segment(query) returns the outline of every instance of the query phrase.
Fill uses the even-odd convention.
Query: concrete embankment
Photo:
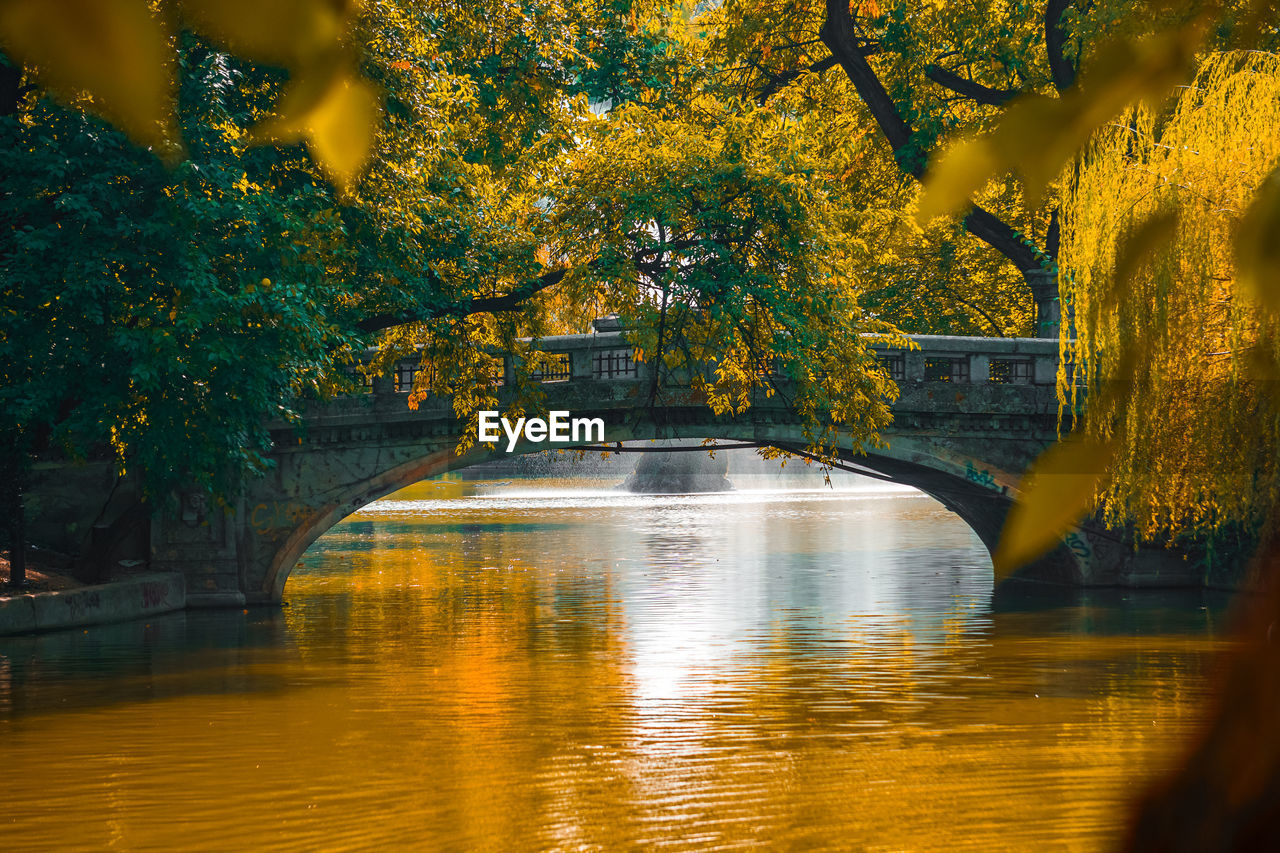
[[[107,584],[65,590],[16,595],[0,599],[0,636],[101,624],[129,620],[182,609],[186,606],[185,578],[179,573],[156,573],[127,578]]]

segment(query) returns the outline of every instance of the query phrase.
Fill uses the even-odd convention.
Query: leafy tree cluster
[[[582,328],[593,313],[626,314],[643,355],[669,369],[712,355],[718,366],[703,388],[715,408],[739,408],[781,368],[797,380],[819,441],[821,412],[835,411],[846,434],[867,441],[885,421],[892,388],[856,332],[863,328],[855,283],[841,267],[847,251],[818,169],[786,134],[787,117],[746,111],[702,91],[711,57],[689,10],[637,2],[436,4],[381,2],[352,8],[335,52],[265,40],[195,0],[182,4],[169,58],[147,92],[172,86],[173,104],[154,116],[155,98],[129,99],[117,80],[99,81],[70,59],[60,75],[56,52],[80,45],[26,5],[0,24],[6,47],[39,34],[26,66],[5,59],[0,144],[4,151],[0,216],[9,239],[0,251],[0,383],[10,516],[19,518],[23,473],[38,453],[112,457],[156,498],[193,482],[222,495],[267,465],[266,418],[291,417],[299,399],[340,390],[362,344],[379,341],[384,363],[412,351],[427,361],[417,393],[449,393],[463,412],[489,387],[491,347],[528,350],[527,337]],[[150,20],[119,13],[137,38],[160,54]],[[367,92],[375,89],[384,111],[366,145]],[[351,180],[353,153],[372,150],[358,185]],[[117,59],[128,40],[108,40],[101,54]],[[337,77],[316,66],[320,54],[339,62]]]
[[[170,17],[121,13],[131,0],[103,5],[171,67],[147,85],[176,99],[130,99],[69,60],[58,75],[57,50],[68,46],[35,3],[14,1],[0,20],[0,37],[26,58],[3,73],[4,220],[14,237],[2,252],[3,390],[13,469],[50,446],[81,455],[111,449],[123,470],[144,473],[153,495],[192,480],[224,493],[265,463],[264,416],[288,416],[297,397],[332,392],[365,342],[380,344],[379,369],[412,352],[425,360],[411,404],[427,393],[451,394],[460,414],[490,400],[494,347],[527,354],[523,377],[538,365],[527,339],[582,328],[594,314],[622,314],[642,355],[660,364],[658,383],[694,360],[715,362],[699,387],[717,410],[739,410],[780,371],[791,378],[817,443],[829,441],[817,412],[832,412],[848,438],[872,442],[894,391],[859,333],[1037,334],[1055,330],[1060,269],[1085,263],[1063,255],[1063,234],[1076,252],[1090,211],[1078,210],[1079,164],[1059,180],[1080,142],[1137,96],[1159,97],[1196,67],[1196,56],[1242,43],[1270,48],[1261,5],[1249,2],[1162,5],[1137,15],[1126,3],[735,0],[707,8],[642,0],[335,4],[298,0],[300,27],[266,29],[270,14],[249,3],[173,2]],[[161,161],[80,108],[107,115]]]
[[[267,442],[263,414],[279,415],[290,400],[328,383],[329,365],[355,341],[342,324],[348,293],[330,274],[335,249],[345,243],[343,218],[335,211],[334,192],[298,151],[246,147],[240,129],[263,109],[262,96],[271,81],[222,54],[192,42],[182,53],[181,112],[189,158],[171,169],[92,116],[28,94],[0,123],[0,222],[6,237],[0,256],[0,410],[8,446],[20,455],[62,447],[76,455],[113,447],[123,471],[146,470],[160,489],[183,477],[224,493],[245,473],[261,470]]]

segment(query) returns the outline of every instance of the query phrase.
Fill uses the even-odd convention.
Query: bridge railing
[[[917,383],[1052,385],[1056,382],[1059,352],[1057,339],[1019,338],[988,338],[924,335],[907,336],[916,344],[916,349],[872,346],[888,373],[898,384]],[[653,362],[639,362],[619,331],[610,331],[581,335],[554,336],[541,339],[537,350],[552,357],[531,375],[543,383],[598,381],[614,383],[642,382],[652,377]],[[405,359],[398,362],[392,376],[362,379],[366,391],[378,393],[409,393],[419,364],[414,359]],[[516,356],[503,354],[501,375],[494,375],[495,384],[513,384],[516,377]],[[762,367],[762,371],[781,376],[774,366]]]
[[[938,382],[964,384],[1006,384],[1055,385],[1059,360],[1058,341],[1054,339],[1026,338],[989,338],[927,335],[908,336],[919,349],[909,350],[874,347],[892,378],[899,382]]]

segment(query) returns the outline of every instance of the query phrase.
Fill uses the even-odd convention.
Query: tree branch
[[[1064,55],[1066,36],[1061,27],[1061,20],[1066,10],[1075,0],[1048,0],[1045,11],[1045,43],[1051,75],[1056,88],[1060,94],[1073,85],[1077,71]]]
[[[896,155],[904,153],[911,141],[913,131],[867,61],[867,57],[860,43],[847,0],[826,0],[827,15],[819,36],[846,73]],[[918,178],[923,177],[924,162],[904,162],[904,158],[899,158],[899,162],[909,173]]]
[[[997,337],[1004,335],[1004,329],[996,322],[992,316],[979,305],[963,297],[952,287],[944,281],[939,281],[939,287],[953,299],[977,314],[992,328]],[[962,267],[961,271],[967,275],[967,271]]]
[[[1055,207],[1051,212],[1050,218],[1045,241],[1045,252],[1048,257],[1056,262],[1058,258],[1060,246],[1060,209]]]
[[[34,90],[35,85],[22,83],[22,69],[15,65],[6,65],[0,62],[0,117],[16,114],[26,94]]]
[[[405,311],[379,314],[364,319],[356,323],[356,328],[363,332],[375,332],[401,325],[444,317],[461,317],[477,313],[510,311],[519,309],[524,302],[539,292],[557,284],[568,274],[569,269],[558,269],[525,283],[508,293],[499,296],[477,297],[431,308],[425,311]]]
[[[982,207],[975,205],[964,219],[964,226],[969,233],[989,244],[1011,261],[1018,270],[1023,273],[1039,271],[1043,268],[1034,249],[1016,236],[1013,229],[1006,223]]]
[[[925,71],[926,78],[950,90],[979,103],[992,106],[1001,106],[1020,93],[1016,90],[1004,90],[991,88],[975,82],[948,70],[932,64]]]
[[[763,105],[768,99],[805,73],[821,73],[837,65],[837,58],[833,55],[813,63],[807,69],[799,70],[788,70],[775,73],[764,85],[756,98],[758,104]]]
[[[373,315],[357,322],[355,326],[360,331],[369,333],[411,323],[446,317],[462,317],[480,313],[495,313],[519,310],[527,300],[542,291],[558,284],[572,271],[568,268],[560,268],[521,284],[508,293],[496,296],[475,297],[425,309],[414,309]],[[698,245],[699,241],[691,238],[678,240],[635,252],[632,257],[633,263],[640,269],[642,260],[651,254],[685,250]],[[599,259],[588,264],[588,268],[597,268]]]
[[[846,73],[892,149],[899,168],[919,180],[925,174],[926,152],[913,150],[914,131],[871,67],[861,46],[848,0],[826,0],[826,19],[820,31],[822,39]],[[1022,274],[1037,303],[1037,313],[1043,316],[1056,289],[1056,280],[1044,272],[1038,253],[1015,233],[1010,226],[988,211],[975,205],[963,220],[966,230],[1004,255]]]

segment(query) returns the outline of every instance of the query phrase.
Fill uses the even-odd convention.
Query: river
[[[581,483],[428,484],[369,506],[318,540],[288,579],[285,608],[178,613],[142,622],[0,641],[0,850],[25,852],[78,850],[605,850],[638,849],[1094,850],[1112,847],[1125,821],[1125,803],[1175,758],[1199,717],[1225,637],[1226,600],[1206,593],[1002,589],[993,596],[989,556],[965,524],[920,493],[866,480],[837,488],[770,488],[677,498],[619,494]]]

